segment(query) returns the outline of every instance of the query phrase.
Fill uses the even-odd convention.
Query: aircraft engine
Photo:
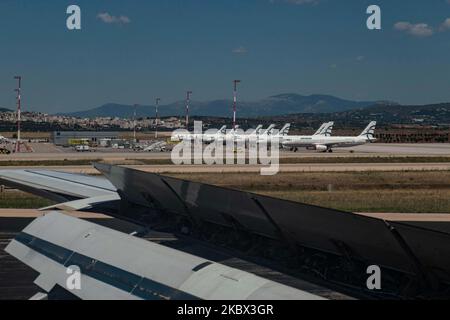
[[[323,145],[314,145],[316,146],[312,146],[305,148],[308,150],[315,150],[324,152],[328,150],[327,146]]]

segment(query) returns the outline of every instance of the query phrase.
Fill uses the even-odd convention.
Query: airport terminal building
[[[101,139],[118,139],[118,132],[104,131],[54,131],[52,134],[51,140],[55,145],[62,146],[70,146],[82,144],[87,144],[91,145],[95,144],[99,144]]]

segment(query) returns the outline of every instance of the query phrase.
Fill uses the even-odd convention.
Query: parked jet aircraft
[[[332,148],[337,147],[348,147],[360,145],[373,142],[376,140],[373,135],[375,128],[377,122],[373,121],[365,128],[359,136],[288,136],[283,139],[283,146],[288,147],[294,148],[294,152],[298,147],[305,147],[309,150],[315,150],[325,152],[332,152]]]
[[[287,136],[290,128],[290,123],[286,123],[276,134],[274,131],[274,127],[270,128],[271,129],[266,130],[267,133],[263,135],[258,136],[257,142],[265,142],[269,141],[275,137],[279,138],[280,144],[281,142],[283,137]]]
[[[271,124],[266,130],[260,133],[260,136],[262,136],[270,134],[275,127],[275,124]]]
[[[263,125],[259,125],[255,128],[256,129],[250,132],[245,134],[245,135],[247,138],[252,137],[256,137],[260,135],[262,130]]]
[[[280,142],[283,148],[288,148],[292,151],[297,151],[299,147],[294,145],[290,142],[297,141],[309,141],[310,139],[328,136],[331,136],[331,132],[334,124],[334,122],[326,122],[328,123],[323,123],[319,128],[313,135],[309,136],[284,136],[282,140]]]
[[[237,142],[242,141],[247,141],[252,138],[255,139],[256,139],[261,135],[262,125],[258,125],[253,131],[243,133],[238,131],[234,132],[233,131],[234,135],[232,138]],[[232,137],[230,135],[226,137],[228,138]]]
[[[226,134],[226,126],[224,125],[214,133],[205,133],[199,134],[188,132],[182,132],[174,134],[171,138],[171,141],[176,142],[182,141],[185,140],[193,140],[197,138],[199,138],[203,139],[203,141],[207,142],[211,142]]]

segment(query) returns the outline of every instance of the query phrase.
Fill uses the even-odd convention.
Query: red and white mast
[[[186,113],[185,120],[186,130],[188,130],[189,120],[189,111],[190,97],[192,93],[192,91],[187,91],[186,94]]]
[[[155,138],[159,137],[158,136],[158,113],[159,101],[161,100],[160,98],[156,98],[155,111],[156,115],[155,120]]]
[[[137,142],[136,137],[136,118],[137,106],[139,105],[135,104],[134,105],[133,122],[133,139],[135,144]]]
[[[16,98],[17,102],[17,139],[15,147],[15,152],[20,152],[21,136],[21,81],[22,77],[20,76],[15,76],[14,79],[18,80],[18,87],[14,90],[18,93]]]

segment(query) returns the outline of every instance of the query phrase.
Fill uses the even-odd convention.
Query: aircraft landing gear
[[[329,153],[332,153],[333,151],[331,148],[327,150]]]

